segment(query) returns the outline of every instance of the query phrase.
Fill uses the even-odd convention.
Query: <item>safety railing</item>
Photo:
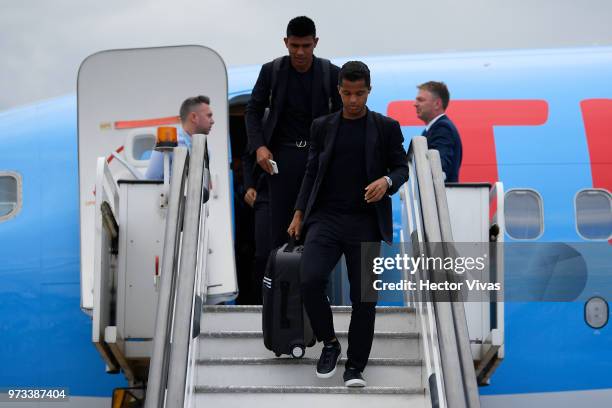
[[[462,303],[449,301],[440,297],[440,293],[433,291],[421,291],[417,289],[407,300],[416,307],[421,326],[426,373],[427,390],[430,396],[432,407],[474,408],[479,407],[478,392],[470,349],[470,343],[465,314]],[[450,226],[450,216],[446,202],[443,175],[437,151],[427,151],[427,140],[423,137],[417,137],[412,139],[409,155],[410,178],[403,188],[402,196],[404,201],[402,212],[404,219],[404,229],[401,237],[410,239],[412,256],[426,255],[431,252],[432,243],[452,242],[452,234]],[[445,279],[444,271],[422,269],[407,278],[411,279],[435,281]]]
[[[444,382],[438,338],[438,331],[433,302],[427,292],[417,291],[404,291],[405,303],[415,308],[417,319],[416,323],[420,329],[421,339],[421,345],[424,367],[422,380],[425,385],[426,396],[430,399],[431,408],[447,408],[444,387]],[[402,256],[406,255],[417,257],[424,255],[422,218],[420,204],[418,198],[418,184],[415,177],[411,177],[401,190],[401,196],[403,201],[402,210],[403,227],[400,234]],[[418,269],[413,275],[404,269],[403,279],[409,280],[415,283],[427,279],[427,271]],[[410,175],[415,175],[416,171],[412,160],[409,164]],[[410,247],[406,246],[410,242]]]
[[[206,149],[206,139],[204,135],[194,135],[191,154],[189,158],[185,148],[175,148],[173,161],[162,265],[162,274],[154,341],[151,359],[145,408],[173,407],[180,408],[189,404],[193,390],[194,362],[197,355],[197,338],[202,307],[202,297],[200,293],[200,282],[206,281],[205,268],[199,267],[201,258],[207,251],[206,246],[199,245],[207,222],[202,215],[203,206],[209,195],[208,164]]]
[[[174,303],[180,244],[180,229],[182,224],[185,199],[184,193],[189,162],[189,158],[186,147],[179,147],[174,149],[174,153],[164,240],[164,246],[162,258],[161,278],[152,353],[150,362],[147,392],[145,407],[161,407],[164,401],[166,389],[170,347],[170,337],[172,325],[172,311]]]
[[[459,360],[463,383],[463,389],[467,408],[480,408],[478,388],[470,346],[470,340],[464,306],[463,302],[455,301],[449,303],[452,313],[452,319],[455,333],[457,353]],[[454,242],[452,232],[451,222],[444,181],[444,174],[442,170],[439,152],[436,150],[429,150],[428,153],[434,188],[436,204],[440,229],[440,241],[449,244]],[[452,277],[448,275],[453,273],[453,271],[447,271],[446,280],[451,281]],[[452,255],[449,253],[445,253],[444,256]],[[442,248],[449,248],[446,244]]]

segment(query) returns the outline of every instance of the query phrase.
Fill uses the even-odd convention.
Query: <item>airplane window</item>
[[[605,190],[593,189],[579,191],[575,199],[576,223],[578,234],[586,239],[593,240],[608,240],[612,234],[612,198],[609,192]]]
[[[134,138],[132,151],[134,160],[148,160],[150,157],[155,144],[155,135],[139,135]]]
[[[541,196],[535,190],[519,189],[514,190],[509,190],[505,195],[505,207],[504,214],[506,226],[506,230],[509,236],[514,239],[537,239],[543,232],[543,208]]]
[[[0,222],[1,222],[13,217],[18,211],[21,205],[21,179],[18,174],[10,172],[0,173]]]

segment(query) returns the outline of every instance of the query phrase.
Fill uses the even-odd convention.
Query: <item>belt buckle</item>
[[[301,148],[306,147],[307,143],[307,141],[303,140],[299,141],[296,141],[295,143],[298,148]]]

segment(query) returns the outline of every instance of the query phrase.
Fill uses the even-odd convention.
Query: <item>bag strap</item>
[[[278,75],[284,57],[285,56],[274,59],[272,66],[272,75],[270,93],[270,108],[272,105],[272,97],[276,88],[278,77]]]
[[[266,123],[270,114],[270,109],[272,108],[273,100],[273,96],[275,89],[277,81],[279,71],[284,57],[279,57],[273,60],[271,78],[271,84],[269,92],[269,102],[268,106],[265,110],[262,119],[262,125]]]
[[[331,83],[330,74],[331,68],[331,64],[330,60],[323,58],[319,58],[322,64],[323,84],[326,95],[328,99],[328,113],[332,113],[332,101],[331,94],[332,96]]]

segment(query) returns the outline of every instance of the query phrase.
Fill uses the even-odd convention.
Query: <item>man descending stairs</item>
[[[371,355],[364,375],[369,386],[363,388],[351,388],[344,386],[341,369],[332,378],[324,379],[317,378],[315,371],[322,344],[307,349],[304,358],[278,357],[264,347],[261,326],[261,306],[205,306],[201,323],[198,367],[195,380],[197,406],[248,407],[289,407],[293,408],[325,406],[342,407],[369,407],[373,405],[387,407],[425,407],[424,380],[420,346],[420,337],[417,330],[414,310],[406,307],[377,307],[375,334]],[[336,333],[344,352],[347,348],[347,338],[351,306],[334,306],[333,310]],[[338,365],[343,366],[346,360],[342,358]]]

